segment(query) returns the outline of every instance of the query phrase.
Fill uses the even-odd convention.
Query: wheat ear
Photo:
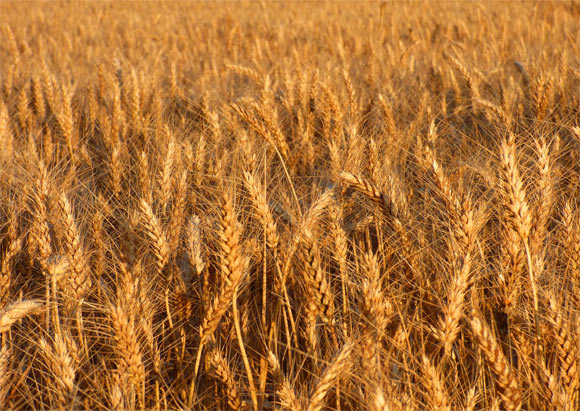
[[[4,404],[9,407],[7,398],[11,385],[11,379],[13,371],[12,372],[11,363],[12,355],[10,345],[5,343],[3,343],[0,349],[0,404]]]
[[[190,265],[194,269],[197,276],[201,275],[205,267],[204,259],[202,253],[202,236],[200,224],[201,224],[200,218],[196,215],[192,215],[188,221],[187,235],[188,241],[187,240],[188,248],[188,257]]]
[[[346,343],[340,350],[332,361],[326,368],[322,374],[318,382],[315,386],[311,394],[307,410],[310,411],[320,411],[324,406],[323,401],[330,389],[335,383],[350,366],[351,354],[354,347],[353,343]]]
[[[162,207],[165,207],[169,199],[172,177],[176,155],[176,145],[175,140],[168,126],[165,126],[165,132],[169,137],[169,141],[167,147],[165,159],[158,180],[160,199],[160,203]]]
[[[211,340],[222,318],[236,297],[237,289],[243,277],[244,271],[244,263],[240,248],[240,234],[241,230],[235,213],[232,194],[225,192],[221,209],[222,215],[219,234],[222,251],[220,265],[223,275],[224,283],[219,292],[206,311],[199,329],[200,335],[200,343],[194,370],[194,374],[190,391],[190,400],[192,400],[195,389],[195,383],[204,345]],[[250,378],[249,382],[252,394],[255,395],[255,390],[251,389],[254,381]],[[238,330],[238,318],[234,314],[234,320],[236,324],[236,333]],[[239,341],[241,349],[243,350],[243,342]],[[247,366],[248,375],[252,373]],[[258,406],[254,397],[254,406]],[[246,362],[247,357],[243,355]]]
[[[578,395],[578,389],[580,385],[580,372],[578,346],[578,333],[568,329],[559,304],[556,301],[554,297],[551,297],[549,303],[550,311],[550,319],[555,329],[557,354],[561,364],[561,378],[566,390],[568,403],[572,409]]]
[[[41,312],[43,308],[43,302],[36,300],[25,300],[23,301],[15,302],[0,311],[0,334],[9,331],[12,326],[18,321],[30,315],[36,314]]]
[[[424,353],[421,358],[423,371],[425,375],[425,379],[424,379],[429,395],[429,402],[433,410],[442,411],[446,411],[450,410],[448,395],[442,380],[441,379],[441,374]]]
[[[344,171],[340,173],[341,179],[361,192],[380,206],[388,216],[392,215],[393,208],[391,202],[384,193],[382,193],[376,185],[369,180]]]
[[[311,233],[308,229],[303,232],[302,253],[302,257],[305,263],[306,273],[305,280],[309,294],[308,301],[308,311],[314,315],[319,315],[323,321],[330,324],[334,324],[334,299],[330,285],[326,278],[326,274],[321,265],[318,248]]]
[[[515,136],[511,133],[509,138],[504,140],[500,148],[501,172],[505,197],[506,210],[508,218],[508,222],[517,233],[524,245],[526,252],[528,263],[528,270],[534,306],[534,318],[536,335],[539,336],[538,328],[539,324],[538,313],[539,309],[537,283],[532,260],[529,243],[530,232],[532,227],[532,215],[529,209],[526,197],[526,193],[518,169],[516,162],[516,151]]]
[[[201,342],[204,344],[211,339],[223,316],[231,304],[235,289],[239,286],[243,276],[243,261],[240,248],[240,229],[235,215],[232,196],[226,193],[221,209],[222,214],[220,236],[220,242],[222,250],[220,266],[223,274],[224,283],[219,293],[208,308],[204,316],[200,330]]]
[[[281,401],[280,405],[284,408],[290,410],[301,410],[304,408],[300,402],[286,377],[281,369],[280,364],[275,354],[270,351],[268,353],[268,359],[276,385],[276,391]]]
[[[22,239],[18,238],[13,238],[12,235],[9,239],[8,245],[0,256],[0,307],[3,307],[10,294],[12,275],[13,261],[16,255],[20,252],[22,245]]]
[[[66,344],[62,337],[57,335],[51,344],[44,338],[40,340],[39,344],[44,358],[52,375],[51,382],[56,386],[57,392],[58,400],[61,405],[65,405],[71,399],[75,386],[76,371],[74,366],[74,362],[70,354]]]
[[[431,151],[427,147],[426,151],[429,162],[430,161],[434,179],[443,196],[449,216],[453,237],[451,247],[453,254],[453,276],[448,288],[447,302],[443,308],[443,317],[439,323],[439,337],[444,345],[445,353],[449,354],[460,330],[460,320],[463,315],[465,294],[469,285],[472,261],[472,249],[474,245],[476,235],[474,214],[469,198],[464,198],[453,189],[449,180],[434,157]],[[432,127],[432,133],[434,133],[434,127]]]
[[[169,261],[170,247],[165,233],[157,217],[155,216],[151,207],[147,201],[143,199],[140,204],[140,208],[143,218],[143,222],[146,233],[151,242],[157,263],[158,272],[161,273]]]
[[[86,257],[86,253],[80,237],[80,232],[77,226],[70,202],[64,192],[60,197],[59,202],[63,223],[64,244],[68,256],[70,272],[70,284],[72,288],[74,298],[70,303],[74,305],[80,305],[91,286],[88,264]]]
[[[242,409],[242,401],[239,395],[238,383],[235,379],[233,374],[227,361],[224,357],[222,352],[216,346],[206,353],[206,361],[207,365],[206,367],[211,375],[222,383],[225,387],[228,400],[228,404],[232,409],[237,410]]]
[[[115,346],[119,356],[119,367],[122,373],[124,373],[132,383],[138,386],[144,382],[145,374],[145,369],[142,359],[142,355],[137,336],[134,320],[129,314],[126,309],[120,306],[110,308],[110,316],[114,330]]]
[[[362,287],[362,314],[367,323],[364,328],[362,357],[364,366],[373,378],[379,377],[379,351],[385,328],[389,319],[393,312],[393,308],[390,301],[383,291],[381,285],[382,279],[380,266],[375,254],[368,253],[363,256],[362,269],[363,275],[361,289]]]
[[[265,189],[260,181],[251,173],[247,171],[244,171],[244,180],[254,207],[258,215],[258,217],[264,228],[267,246],[274,250],[275,250],[278,245],[279,241],[276,224],[274,220],[272,212],[267,202],[266,193]]]
[[[522,405],[521,388],[515,372],[511,365],[508,362],[497,341],[490,331],[487,325],[481,320],[476,312],[472,312],[470,322],[471,328],[478,344],[488,360],[488,363],[497,377],[496,381],[500,389],[500,395],[505,409],[511,411],[516,411],[520,409]]]
[[[35,247],[39,253],[39,261],[42,265],[47,258],[52,254],[52,244],[50,231],[48,223],[48,215],[49,187],[49,181],[48,172],[42,160],[39,164],[39,176],[36,182],[35,190],[32,196],[33,200],[34,219],[31,238]]]

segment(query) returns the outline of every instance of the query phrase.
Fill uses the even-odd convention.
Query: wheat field
[[[579,1],[471,2],[373,2],[17,1],[0,1],[0,409],[181,410],[576,410],[580,408],[580,8]]]

